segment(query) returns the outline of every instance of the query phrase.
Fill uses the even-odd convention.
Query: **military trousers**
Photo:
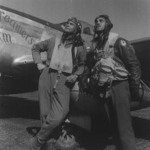
[[[61,123],[65,118],[69,111],[70,95],[70,89],[66,84],[66,80],[67,76],[68,75],[61,73],[58,79],[58,71],[53,70],[46,67],[40,76],[39,81],[39,102],[41,119],[42,125],[41,123],[41,128],[37,135],[38,138],[43,141],[46,141],[52,132],[57,126],[61,124]],[[56,84],[56,80],[58,80],[57,85]],[[54,90],[54,86],[56,86],[55,88]]]
[[[112,125],[113,135],[117,143],[119,143],[118,148],[120,150],[136,150],[136,146],[134,132],[132,126],[132,120],[130,112],[130,104],[131,98],[129,88],[129,84],[127,80],[125,81],[118,81],[112,82],[111,91],[111,99],[110,99],[106,101],[108,108],[109,115],[111,124]]]

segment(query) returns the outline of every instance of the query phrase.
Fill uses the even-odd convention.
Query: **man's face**
[[[64,30],[66,31],[64,32],[73,33],[76,31],[76,24],[74,22],[70,21],[68,21],[65,26]]]
[[[106,24],[106,20],[103,18],[102,17],[98,18],[95,22],[95,27],[96,31],[103,31],[105,28]]]

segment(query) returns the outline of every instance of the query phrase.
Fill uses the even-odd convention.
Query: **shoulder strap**
[[[109,45],[110,46],[114,46],[115,43],[119,36],[117,33],[110,32],[108,39]]]
[[[72,47],[72,60],[74,65],[77,54],[77,47],[73,46]]]
[[[72,61],[74,65],[76,55],[75,54],[75,48],[76,47],[72,46]]]
[[[110,47],[114,47],[114,45],[116,41],[118,38],[118,34],[111,32],[110,31],[108,39],[104,47],[104,51],[107,51]]]

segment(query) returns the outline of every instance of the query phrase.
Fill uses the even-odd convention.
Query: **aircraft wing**
[[[150,38],[142,38],[142,39],[131,41],[132,44],[135,50],[137,56],[140,61],[141,65],[142,73],[142,79],[150,88],[150,66],[149,68],[150,60]]]

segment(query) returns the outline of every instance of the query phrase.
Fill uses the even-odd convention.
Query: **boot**
[[[33,137],[32,137],[29,142],[29,146],[30,150],[40,150],[42,146],[43,146],[45,142],[41,142],[38,138],[37,136]]]

